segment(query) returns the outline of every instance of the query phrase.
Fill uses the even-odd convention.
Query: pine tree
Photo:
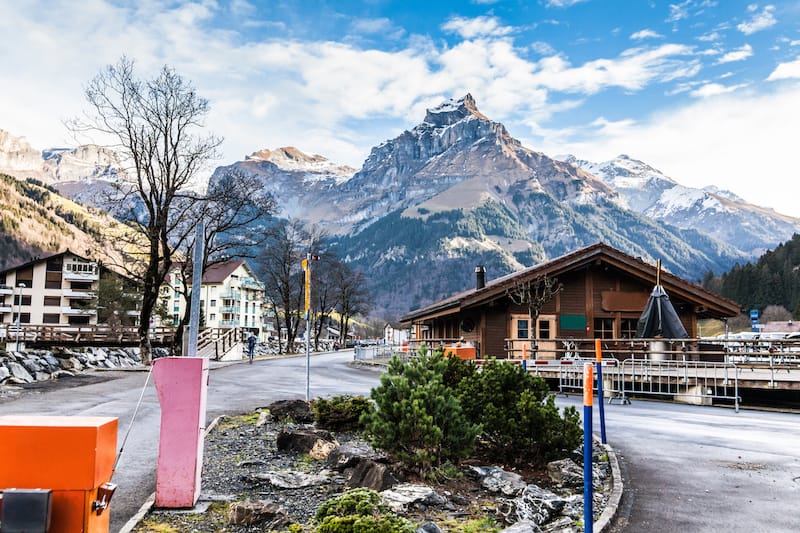
[[[430,355],[425,352],[405,363],[396,357],[390,362],[387,372],[381,376],[381,384],[370,393],[378,408],[370,413],[365,413],[363,421],[374,445],[394,454],[408,466],[423,475],[447,461],[456,461],[468,455],[480,430],[480,426],[467,421],[453,390],[444,383],[443,378],[448,364],[440,350]]]

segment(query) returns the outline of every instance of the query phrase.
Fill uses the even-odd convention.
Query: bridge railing
[[[6,342],[15,342],[18,338],[21,343],[40,345],[75,344],[137,345],[139,341],[139,335],[137,326],[79,325],[22,325],[18,328],[13,324],[2,324],[0,328],[0,338]],[[162,345],[170,343],[176,331],[171,327],[153,327],[148,331],[152,344]]]

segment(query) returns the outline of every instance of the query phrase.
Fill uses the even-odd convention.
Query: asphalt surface
[[[617,532],[800,532],[800,451],[800,414],[742,410],[739,414],[728,408],[692,406],[636,400],[630,405],[605,405],[608,442],[617,450],[626,490],[613,530]],[[114,416],[119,417],[119,446],[130,425],[131,416],[147,376],[145,372],[109,372],[31,390],[16,399],[0,402],[0,414],[36,414]],[[305,357],[258,360],[253,365],[237,364],[211,370],[207,414],[208,423],[221,414],[245,412],[280,399],[305,398]],[[112,501],[111,531],[118,531],[154,490],[160,411],[152,380],[147,388],[113,480],[120,486]],[[345,393],[366,394],[379,382],[379,370],[372,368],[353,368],[345,364],[353,359],[352,351],[313,356],[311,360],[311,397]],[[582,412],[581,396],[558,397],[559,406],[574,405]],[[599,433],[598,413],[594,409],[594,430]]]
[[[118,448],[122,445],[125,433],[130,432],[112,481],[119,486],[112,499],[110,531],[119,531],[155,490],[155,471],[160,423],[160,409],[152,378],[148,384],[133,425],[131,419],[147,378],[147,372],[96,372],[87,377],[36,387],[15,398],[0,402],[0,415],[10,414],[108,416],[119,417]],[[305,398],[306,384],[305,360],[305,356],[258,360],[251,365],[242,362],[210,370],[207,409],[207,424],[220,415],[246,412],[280,399]],[[380,369],[368,367],[352,368],[345,363],[353,360],[353,352],[349,350],[311,356],[311,397],[339,394],[369,394],[370,389],[379,383]],[[57,443],[53,443],[53,453],[58,453]]]
[[[724,532],[771,533],[800,531],[800,414],[742,410],[738,414],[732,409],[635,400],[631,405],[605,405],[607,441],[617,452],[625,484],[625,491],[613,530],[619,532]],[[558,405],[574,405],[582,413],[582,397],[558,398]],[[593,418],[594,433],[600,434],[596,397]]]

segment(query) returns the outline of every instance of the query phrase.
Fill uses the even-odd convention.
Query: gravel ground
[[[348,489],[345,475],[327,470],[325,462],[312,459],[305,455],[277,450],[276,439],[279,431],[287,425],[271,420],[258,428],[258,413],[234,417],[223,417],[205,440],[204,460],[201,497],[195,509],[190,511],[152,510],[133,531],[137,533],[150,532],[168,533],[199,532],[245,532],[268,531],[261,526],[229,525],[228,510],[231,501],[261,500],[280,504],[293,523],[280,531],[313,531],[313,518],[320,505],[329,498]],[[426,483],[447,498],[447,505],[435,508],[417,508],[403,515],[417,525],[433,519],[444,531],[497,531],[503,528],[502,513],[508,507],[501,495],[487,491],[465,475]],[[267,481],[255,479],[250,476],[267,472],[288,470],[314,474],[325,473],[330,476],[328,481],[320,485],[304,488],[281,489],[273,486]],[[540,471],[520,471],[526,480],[544,486],[548,483],[547,475]],[[594,505],[596,517],[602,510],[604,496],[599,492]],[[335,434],[339,444],[358,437],[351,434]],[[557,531],[574,531],[568,527]]]

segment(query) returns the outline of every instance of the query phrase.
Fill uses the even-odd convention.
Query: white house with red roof
[[[216,328],[239,327],[253,331],[257,336],[265,339],[274,328],[273,321],[266,318],[267,309],[265,305],[265,287],[245,261],[237,259],[225,261],[209,266],[203,276],[200,296],[201,306],[201,322],[205,327]],[[161,287],[159,301],[170,313],[174,325],[178,324],[186,309],[186,296],[191,289],[191,283],[185,288],[180,276],[170,275]]]

